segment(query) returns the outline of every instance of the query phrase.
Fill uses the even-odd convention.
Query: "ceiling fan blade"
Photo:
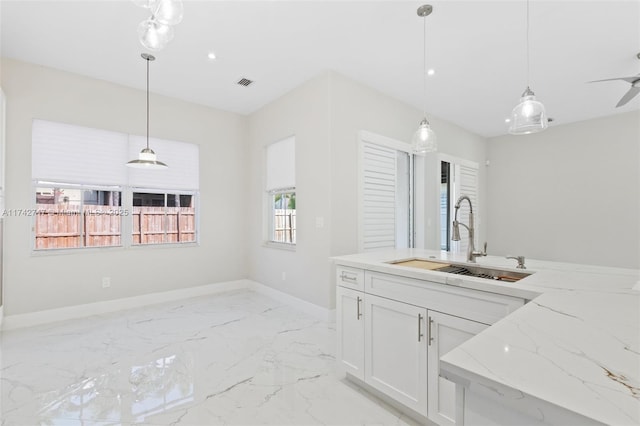
[[[620,100],[616,106],[617,107],[623,106],[636,96],[640,91],[640,87],[636,87],[632,86],[625,94]]]
[[[623,77],[606,79],[591,81],[588,83],[599,82],[610,81],[621,80],[626,81],[630,83],[632,83],[635,81],[640,79],[640,74],[637,74],[639,75],[628,77]]]

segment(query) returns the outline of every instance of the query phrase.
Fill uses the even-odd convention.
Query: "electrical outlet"
[[[286,272],[282,272],[282,281],[286,281]]]
[[[109,288],[111,285],[111,281],[110,277],[102,277],[102,288]]]

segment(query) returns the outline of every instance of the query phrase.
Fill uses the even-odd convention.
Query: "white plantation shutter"
[[[452,164],[454,169],[455,189],[455,196],[451,203],[455,203],[460,196],[465,195],[469,197],[472,203],[474,211],[474,226],[477,231],[479,220],[479,212],[480,212],[478,200],[478,164],[465,161],[465,164]],[[454,250],[462,253],[466,253],[468,245],[468,231],[461,225],[460,230],[461,240],[458,244],[453,246]],[[469,204],[464,200],[458,212],[458,220],[468,226],[469,210]],[[480,248],[476,239],[474,242],[477,250]]]
[[[199,148],[196,144],[166,140],[154,138],[149,138],[149,146],[156,154],[158,160],[168,165],[167,169],[152,170],[128,168],[129,177],[128,184],[133,187],[168,189],[199,190]],[[128,155],[130,160],[137,158],[140,151],[146,147],[146,137],[131,135],[129,139]]]
[[[396,239],[395,225],[396,221],[396,182],[397,176],[396,169],[397,157],[396,150],[371,143],[363,142],[362,174],[362,251],[368,251],[386,248],[394,248]]]
[[[128,142],[126,134],[42,120],[33,120],[32,127],[32,180],[85,184],[125,185],[127,181],[127,146]]]

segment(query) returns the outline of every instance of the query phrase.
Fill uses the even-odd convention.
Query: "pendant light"
[[[142,149],[139,155],[138,159],[129,161],[126,165],[133,168],[150,169],[163,169],[168,167],[166,164],[157,160],[155,152],[149,148],[149,62],[155,60],[155,57],[146,53],[144,53],[140,56],[147,61],[147,75],[146,82],[147,80],[146,99],[146,148]]]
[[[414,153],[421,154],[437,151],[437,143],[436,136],[430,126],[429,122],[426,117],[426,87],[427,81],[426,58],[426,17],[432,13],[433,9],[431,5],[426,4],[421,6],[417,10],[417,15],[423,18],[423,40],[424,38],[423,60],[423,118],[419,124],[419,126],[412,139],[412,145]]]
[[[137,30],[140,42],[147,49],[156,52],[161,50],[173,39],[174,35],[173,27],[159,22],[152,18],[142,21],[139,25]]]
[[[517,135],[534,133],[545,130],[548,126],[548,120],[544,105],[536,99],[534,92],[530,88],[529,84],[530,74],[529,33],[529,0],[526,1],[526,15],[527,19],[526,30],[526,46],[527,68],[526,72],[527,86],[520,99],[520,102],[512,111],[510,122],[509,133]]]
[[[137,30],[141,44],[147,49],[153,51],[160,51],[174,38],[174,31],[173,26],[179,24],[183,18],[184,8],[182,0],[133,0],[136,5],[147,9],[151,12],[151,16],[140,23]]]

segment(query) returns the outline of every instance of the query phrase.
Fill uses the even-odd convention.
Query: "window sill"
[[[266,241],[263,243],[263,247],[273,248],[281,250],[296,252],[296,244],[284,243],[270,241]]]
[[[101,253],[116,251],[121,251],[126,249],[121,245],[119,246],[86,247],[64,248],[35,249],[32,249],[31,254],[33,257],[63,255]]]
[[[92,247],[62,248],[40,249],[41,250],[32,249],[31,255],[35,257],[45,256],[66,255],[78,254],[103,253],[114,251],[137,250],[151,249],[155,250],[162,249],[194,247],[200,247],[200,242],[185,242],[183,243],[172,243],[132,245],[126,246],[114,246]]]
[[[197,241],[192,242],[184,242],[162,243],[158,243],[152,244],[154,243],[144,244],[133,244],[127,247],[127,248],[135,250],[150,249],[163,249],[170,248],[193,247],[197,247],[201,244]]]

